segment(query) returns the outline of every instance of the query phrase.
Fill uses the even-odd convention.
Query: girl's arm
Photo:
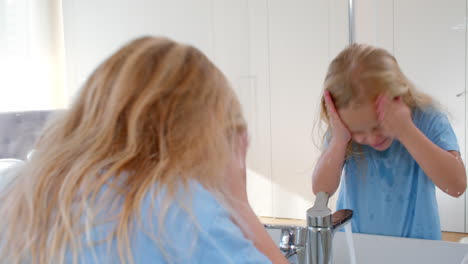
[[[429,140],[414,124],[411,124],[399,138],[400,142],[404,145],[426,174],[433,181],[435,185],[448,194],[454,197],[459,197],[466,191],[466,170],[458,152],[454,151],[447,151],[442,149]]]
[[[380,96],[376,103],[380,123],[384,131],[396,138],[402,143],[426,174],[433,182],[436,186],[453,197],[459,197],[466,191],[466,173],[464,165],[458,152],[454,151],[447,151],[441,148],[428,139],[415,125],[412,121],[410,108],[402,101],[401,97],[391,100],[385,96]]]
[[[330,196],[334,194],[338,188],[340,183],[341,173],[343,168],[347,145],[340,144],[332,140],[329,145],[327,149],[323,152],[318,161],[315,167],[312,178],[312,189],[315,195],[319,192],[327,192]]]
[[[312,189],[315,194],[319,192],[326,192],[333,195],[338,188],[346,154],[347,145],[351,139],[351,134],[342,121],[336,110],[329,92],[325,91],[324,97],[332,133],[330,142],[326,150],[322,154],[315,167],[312,178]]]

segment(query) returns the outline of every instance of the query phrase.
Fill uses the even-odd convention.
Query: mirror
[[[59,58],[50,62],[53,66],[42,76],[56,76],[43,82],[42,90],[49,95],[36,98],[43,103],[25,104],[20,94],[15,96],[3,89],[15,104],[2,112],[58,109],[66,106],[90,72],[107,56],[130,39],[142,35],[162,35],[196,46],[218,65],[230,80],[242,104],[249,127],[251,143],[248,159],[248,184],[249,198],[257,214],[269,220],[273,218],[293,219],[301,223],[305,218],[305,212],[314,202],[311,186],[311,175],[320,153],[320,135],[312,134],[317,120],[324,79],[330,61],[349,44],[350,39],[384,48],[396,57],[403,71],[417,87],[439,101],[447,112],[459,142],[461,157],[465,158],[466,102],[465,97],[467,69],[466,65],[466,1],[411,0],[407,1],[359,1],[351,13],[348,1],[328,0],[311,1],[245,0],[227,0],[119,1],[65,0],[34,7],[40,15],[29,19],[47,18],[44,29],[28,30],[22,22],[26,15],[20,11],[23,3],[33,1],[0,1],[0,17],[5,17],[7,22],[0,23],[0,54],[11,62],[19,58],[16,54],[25,52],[37,43],[45,47],[40,54],[25,61],[46,57]],[[453,198],[438,190],[437,195],[442,231],[468,233],[466,197]],[[337,199],[337,193],[330,200],[329,206],[334,210]],[[53,87],[67,87],[50,89],[47,83],[67,83]],[[14,23],[18,31],[13,35],[7,35]],[[0,69],[6,72],[13,72],[4,62]],[[10,126],[3,124],[1,130],[6,131]],[[0,81],[6,84],[6,77],[1,77]],[[354,30],[354,39],[348,33]],[[29,94],[28,85],[23,85]]]

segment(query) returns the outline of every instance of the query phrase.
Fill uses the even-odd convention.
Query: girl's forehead
[[[363,103],[358,103],[350,105],[347,107],[337,110],[342,120],[348,128],[352,133],[360,132],[364,132],[368,130],[373,128],[378,125],[377,112],[376,114],[375,104],[372,102],[367,102]]]

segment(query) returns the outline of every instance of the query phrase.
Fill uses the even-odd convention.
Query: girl
[[[246,125],[235,95],[221,72],[197,49],[162,38],[144,37],[132,41],[102,63],[89,78],[70,109],[48,127],[36,145],[35,153],[12,183],[2,191],[0,206],[1,224],[0,260],[4,263],[276,263],[288,263],[285,259],[253,212],[247,201],[245,181],[245,159],[247,144]]]
[[[441,239],[441,235],[438,211],[435,193],[435,186],[452,196],[457,197],[463,194],[466,188],[466,173],[460,155],[456,137],[445,115],[437,110],[433,101],[430,97],[416,90],[400,69],[395,58],[385,50],[365,45],[353,44],[341,52],[330,64],[324,85],[321,114],[322,119],[328,126],[325,142],[326,147],[318,161],[313,174],[313,193],[323,192],[334,193],[338,188],[343,167],[344,171],[337,205],[338,209],[348,208],[354,210],[352,225],[353,232],[428,239]]]

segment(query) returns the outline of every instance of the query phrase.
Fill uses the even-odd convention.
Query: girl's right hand
[[[341,145],[347,145],[351,139],[351,134],[350,132],[341,119],[336,109],[332,99],[329,91],[325,91],[324,94],[325,105],[328,113],[329,121],[331,129],[331,140],[330,144],[333,143]]]

